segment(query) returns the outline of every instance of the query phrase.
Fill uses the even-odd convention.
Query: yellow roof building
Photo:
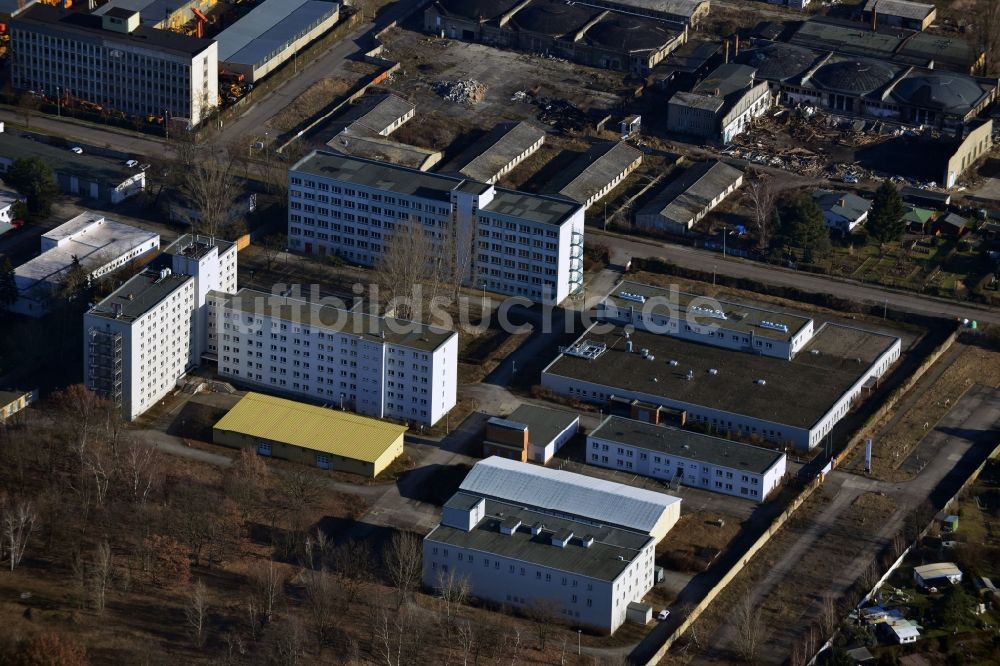
[[[213,428],[214,443],[238,448],[255,447],[259,454],[314,465],[324,469],[334,469],[375,477],[403,452],[403,444],[406,427],[351,413],[307,404],[249,391]]]

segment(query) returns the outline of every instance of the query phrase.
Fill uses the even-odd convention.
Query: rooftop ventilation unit
[[[640,294],[629,292],[623,291],[619,293],[619,297],[623,300],[640,303],[645,303],[646,297]]]
[[[704,306],[692,306],[688,310],[698,315],[724,320],[728,319],[726,315],[722,310]]]
[[[608,349],[606,343],[599,343],[587,340],[584,340],[565,348],[560,348],[560,352],[568,355],[586,359],[591,361],[596,359]]]
[[[785,324],[770,321],[766,320],[762,320],[759,324],[761,328],[778,331],[785,333],[789,332],[788,326]]]

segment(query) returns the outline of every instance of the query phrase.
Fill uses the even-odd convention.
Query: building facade
[[[208,350],[218,358],[218,374],[234,382],[335,405],[375,418],[392,418],[411,423],[434,425],[456,404],[458,333],[411,322],[376,317],[303,300],[244,289],[236,294],[213,293],[209,299]]]
[[[467,580],[471,596],[525,611],[545,607],[557,620],[612,633],[625,621],[628,604],[641,600],[654,583],[655,541],[649,536],[612,527],[555,517],[514,504],[489,500],[459,492],[445,504],[440,524],[423,539],[423,584],[435,590],[451,579]]]
[[[84,383],[91,390],[121,406],[125,419],[133,420],[166,396],[189,370],[200,365],[205,347],[205,308],[208,291],[236,287],[236,244],[201,236],[184,235],[168,248],[175,269],[193,271],[185,273],[167,268],[146,270],[129,280],[84,315]]]
[[[689,92],[676,93],[668,102],[667,117],[667,128],[672,132],[706,138],[726,145],[751,126],[753,120],[764,114],[773,104],[774,99],[767,81],[756,81],[754,68],[743,65],[728,63],[720,66]]]
[[[579,415],[524,403],[506,418],[494,417],[487,422],[485,438],[483,445],[483,456],[487,457],[495,455],[524,462],[530,461],[540,464],[547,464],[558,450],[579,431]]]
[[[780,452],[678,429],[614,416],[605,419],[587,438],[586,459],[587,464],[648,476],[674,484],[680,484],[760,502],[764,501],[781,483],[786,471],[786,455]]]
[[[292,249],[311,254],[335,254],[360,265],[374,265],[380,259],[398,225],[419,223],[429,236],[435,257],[442,258],[457,271],[465,284],[544,303],[559,303],[582,286],[583,246],[583,207],[558,198],[528,194],[454,177],[426,173],[380,162],[315,150],[289,170],[289,244]]]
[[[115,8],[99,16],[70,11],[38,3],[13,20],[11,34],[11,76],[14,89],[39,91],[49,96],[85,101],[105,109],[120,111],[133,117],[164,116],[170,119],[184,119],[192,126],[198,125],[216,104],[218,95],[218,64],[216,42],[140,25],[140,12]]]
[[[704,162],[693,166],[655,195],[650,202],[635,214],[635,224],[643,228],[677,234],[686,234],[728,196],[739,189],[743,183],[743,174],[740,170],[720,162]]]

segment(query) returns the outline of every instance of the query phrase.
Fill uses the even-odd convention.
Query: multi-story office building
[[[612,633],[625,621],[628,605],[642,598],[654,583],[655,540],[648,535],[604,524],[557,516],[515,503],[495,500],[459,492],[445,504],[440,524],[425,537],[423,547],[423,583],[434,589],[452,577],[467,580],[472,596],[518,609],[542,608],[570,624],[588,626]]]
[[[610,415],[587,437],[586,462],[593,465],[639,474],[667,481],[761,502],[780,485],[786,470],[786,457],[784,453],[680,429]]]
[[[430,425],[438,421],[456,404],[458,333],[411,322],[379,317],[303,300],[244,289],[236,294],[211,294],[209,306],[209,353],[217,356],[219,374],[235,382],[342,406],[365,415]]]
[[[545,303],[559,303],[582,286],[583,207],[562,198],[523,193],[456,177],[428,173],[375,161],[316,150],[289,169],[289,244],[292,249],[318,254],[336,254],[364,266],[377,263],[399,223],[419,223],[431,237],[435,252],[459,270],[466,284]]]
[[[185,120],[196,126],[216,104],[218,96],[218,67],[216,42],[141,25],[139,12],[116,7],[99,16],[37,4],[16,17],[12,24],[11,41],[11,73],[13,86],[18,89],[37,91],[51,97],[80,100],[138,117],[154,116]]]
[[[206,301],[209,290],[236,289],[236,244],[200,236],[184,235],[167,249],[173,268],[149,269],[129,280],[84,315],[84,380],[87,387],[122,407],[124,418],[134,419],[168,394],[187,371],[199,364],[207,344]]]

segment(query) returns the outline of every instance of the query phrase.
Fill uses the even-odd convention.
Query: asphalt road
[[[897,291],[851,281],[799,272],[770,265],[732,257],[725,257],[716,252],[654,241],[641,241],[588,228],[587,233],[592,239],[596,237],[611,249],[613,263],[623,262],[631,258],[661,257],[681,267],[707,271],[737,278],[748,278],[764,284],[791,287],[814,293],[827,293],[855,302],[879,305],[924,315],[952,318],[967,318],[1000,325],[1000,311],[975,304],[966,304],[928,296]]]
[[[127,155],[160,158],[164,155],[164,141],[152,136],[117,128],[108,127],[72,119],[37,114],[31,118],[30,124],[26,125],[24,115],[10,107],[0,107],[0,119],[5,125],[5,131],[17,132],[20,128],[66,138],[68,142],[108,149]]]

